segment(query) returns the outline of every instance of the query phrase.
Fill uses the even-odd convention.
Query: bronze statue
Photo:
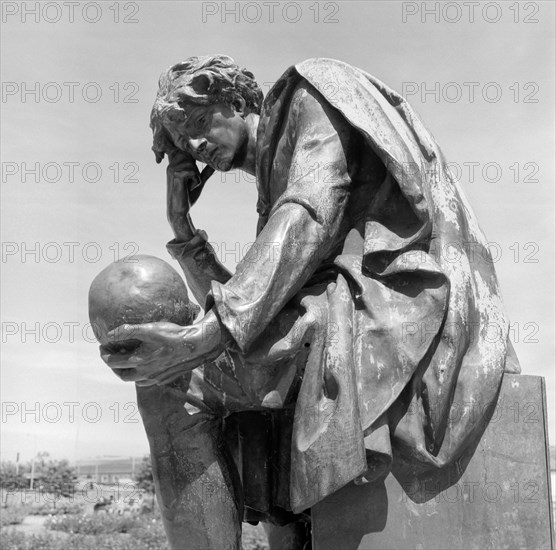
[[[158,94],[151,116],[156,160],[169,159],[167,174],[168,218],[175,236],[167,249],[180,264],[196,300],[206,308],[200,321],[185,327],[168,323],[125,325],[108,334],[112,342],[139,339],[146,347],[115,354],[113,345],[103,348],[103,360],[122,378],[157,393],[143,410],[152,450],[157,431],[171,430],[163,456],[171,449],[188,465],[180,469],[166,459],[158,474],[159,494],[173,547],[238,548],[239,518],[292,525],[300,545],[299,525],[308,518],[312,505],[350,482],[365,483],[387,474],[394,460],[420,472],[452,465],[481,433],[487,418],[472,413],[477,402],[485,410],[496,401],[503,373],[520,371],[508,338],[508,324],[486,240],[434,140],[402,96],[362,70],[332,59],[311,59],[288,68],[264,99],[252,73],[239,67],[227,56],[193,57],[170,68],[160,77]],[[232,275],[218,262],[204,232],[193,227],[189,211],[213,170],[241,169],[257,177],[259,221],[256,242]],[[196,481],[226,488],[220,497],[194,497]],[[201,175],[194,161],[208,165]],[[214,514],[218,513],[219,530],[214,531]],[[170,405],[164,395],[178,396]]]

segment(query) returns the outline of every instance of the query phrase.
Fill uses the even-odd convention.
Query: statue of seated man
[[[169,538],[174,548],[240,548],[241,519],[299,526],[310,514],[310,507],[350,482],[365,483],[387,474],[394,460],[418,471],[437,470],[455,462],[481,433],[488,419],[471,409],[478,403],[483,411],[496,402],[503,373],[520,371],[508,337],[508,324],[487,242],[432,136],[402,96],[362,70],[332,59],[310,59],[288,68],[264,98],[252,74],[226,56],[192,57],[169,68],[160,78],[158,94],[151,115],[156,160],[168,157],[167,180],[168,218],[175,237],[166,247],[183,269],[189,287],[206,314],[188,327],[164,323],[121,326],[110,334],[112,342],[139,339],[146,347],[122,354],[105,347],[102,358],[122,379],[135,382],[155,464],[154,473]],[[232,274],[219,263],[204,231],[194,228],[189,212],[211,171],[240,169],[256,177],[259,219],[256,241]],[[299,535],[275,544],[282,548],[302,547]],[[208,165],[200,175],[195,161]],[[230,212],[229,223],[242,223]]]

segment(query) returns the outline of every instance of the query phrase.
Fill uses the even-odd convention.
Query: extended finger
[[[118,351],[114,351],[114,344],[110,344],[108,345],[100,345],[100,354],[102,359],[110,368],[115,369],[128,368],[130,367],[129,360],[133,353],[124,350],[123,352]]]
[[[130,368],[124,369],[112,370],[121,380],[128,382],[138,382],[145,379],[144,374],[137,371],[137,369]]]
[[[142,387],[148,387],[153,386],[158,384],[158,382],[154,379],[145,379],[141,380],[136,380],[135,382],[137,386]]]
[[[134,369],[136,370],[140,368],[146,371],[147,370],[152,367],[162,350],[155,350],[154,352],[142,355],[137,353],[127,352],[119,352],[115,353],[109,352],[105,352],[102,345],[101,348],[101,358],[111,369]]]
[[[122,342],[128,340],[137,340],[151,342],[157,339],[153,339],[153,323],[148,323],[146,324],[136,324],[138,325],[123,324],[108,332],[107,337],[111,343],[118,342]]]

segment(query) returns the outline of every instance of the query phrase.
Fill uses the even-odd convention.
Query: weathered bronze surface
[[[156,257],[144,255],[137,255],[111,264],[98,274],[91,284],[89,292],[89,318],[96,337],[101,344],[108,344],[107,333],[125,323],[134,324],[162,321],[172,322],[181,325],[192,323],[200,308],[190,302],[186,286],[178,273],[167,263]]]
[[[413,475],[434,475],[460,460],[484,431],[486,418],[473,416],[468,404],[453,422],[462,405],[479,401],[486,409],[495,405],[504,372],[517,373],[520,367],[508,339],[508,326],[487,241],[431,134],[402,97],[365,72],[333,59],[311,59],[288,68],[264,100],[252,74],[225,56],[190,58],[163,73],[151,118],[157,163],[168,155],[167,181],[168,217],[175,238],[166,246],[178,262],[197,301],[205,306],[205,317],[186,327],[171,323],[125,326],[107,334],[113,344],[135,338],[146,345],[127,354],[107,352],[103,357],[116,374],[144,389],[159,383],[154,403],[174,384],[181,384],[172,414],[161,415],[155,405],[144,418],[153,450],[162,431],[171,456],[188,464],[182,471],[171,461],[159,469],[159,496],[165,504],[170,538],[176,542],[189,524],[203,525],[211,511],[190,495],[188,487],[206,474],[215,474],[227,494],[223,526],[235,524],[242,506],[245,519],[278,523],[305,522],[309,509],[349,483],[368,484],[385,475],[394,465],[406,464]],[[219,263],[205,233],[195,228],[189,214],[212,170],[226,171],[237,167],[257,177],[259,222],[256,242],[232,275]],[[229,530],[229,548],[235,548],[237,531],[224,526],[205,547],[220,548],[215,541]],[[209,169],[200,174],[195,161],[206,163]],[[209,527],[196,530],[201,538]]]
[[[187,374],[166,385],[136,386],[137,401],[149,443],[157,496],[168,538],[173,548],[239,548],[242,499],[241,483],[223,439],[222,418],[207,414],[189,415],[184,407],[191,384],[191,374]],[[137,346],[146,344],[134,338],[111,344],[106,339],[107,332],[123,324],[162,322],[171,322],[181,326],[192,323],[199,308],[190,302],[185,284],[177,272],[163,260],[152,256],[139,255],[112,263],[97,275],[91,285],[89,293],[89,317],[103,354],[118,353],[128,350],[138,351]],[[125,372],[118,375],[125,379]]]

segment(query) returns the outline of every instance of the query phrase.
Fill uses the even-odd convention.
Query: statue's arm
[[[189,288],[198,303],[203,307],[207,295],[211,288],[211,282],[215,281],[224,284],[233,276],[218,259],[214,250],[208,241],[206,233],[201,230],[194,230],[191,238],[186,241],[174,239],[167,244],[167,249],[171,256],[178,261],[184,273]]]
[[[175,238],[166,245],[171,256],[178,261],[185,275],[187,283],[196,300],[200,305],[204,305],[206,296],[210,289],[211,280],[226,283],[232,275],[220,262],[217,258],[213,248],[208,242],[206,233],[194,227],[190,217],[189,212],[191,206],[187,183],[189,178],[199,176],[194,162],[181,152],[177,152],[170,156],[167,172],[167,214],[169,223]]]
[[[246,351],[292,297],[300,290],[339,243],[344,216],[350,196],[351,180],[348,168],[347,154],[351,132],[341,115],[334,109],[309,85],[303,85],[294,92],[285,131],[293,149],[290,171],[281,169],[281,173],[288,173],[287,187],[274,206],[267,223],[227,284],[213,283],[207,306],[213,300],[219,317],[242,351]]]
[[[167,343],[159,351],[143,356],[141,364],[132,364],[127,357],[108,357],[107,361],[122,379],[163,384],[215,357],[227,347],[238,347],[241,352],[247,352],[258,337],[271,323],[286,304],[309,280],[326,259],[332,259],[337,248],[341,246],[348,227],[344,219],[351,196],[352,181],[348,166],[351,132],[350,127],[339,112],[328,104],[316,90],[307,84],[295,91],[289,104],[282,146],[290,166],[276,167],[275,183],[282,192],[275,202],[266,224],[232,277],[220,265],[201,231],[180,245],[179,259],[195,297],[202,303],[206,290],[211,286],[204,305],[208,313],[199,321],[188,327],[169,326],[158,324],[120,327],[117,336],[120,341],[134,337],[154,344]]]

